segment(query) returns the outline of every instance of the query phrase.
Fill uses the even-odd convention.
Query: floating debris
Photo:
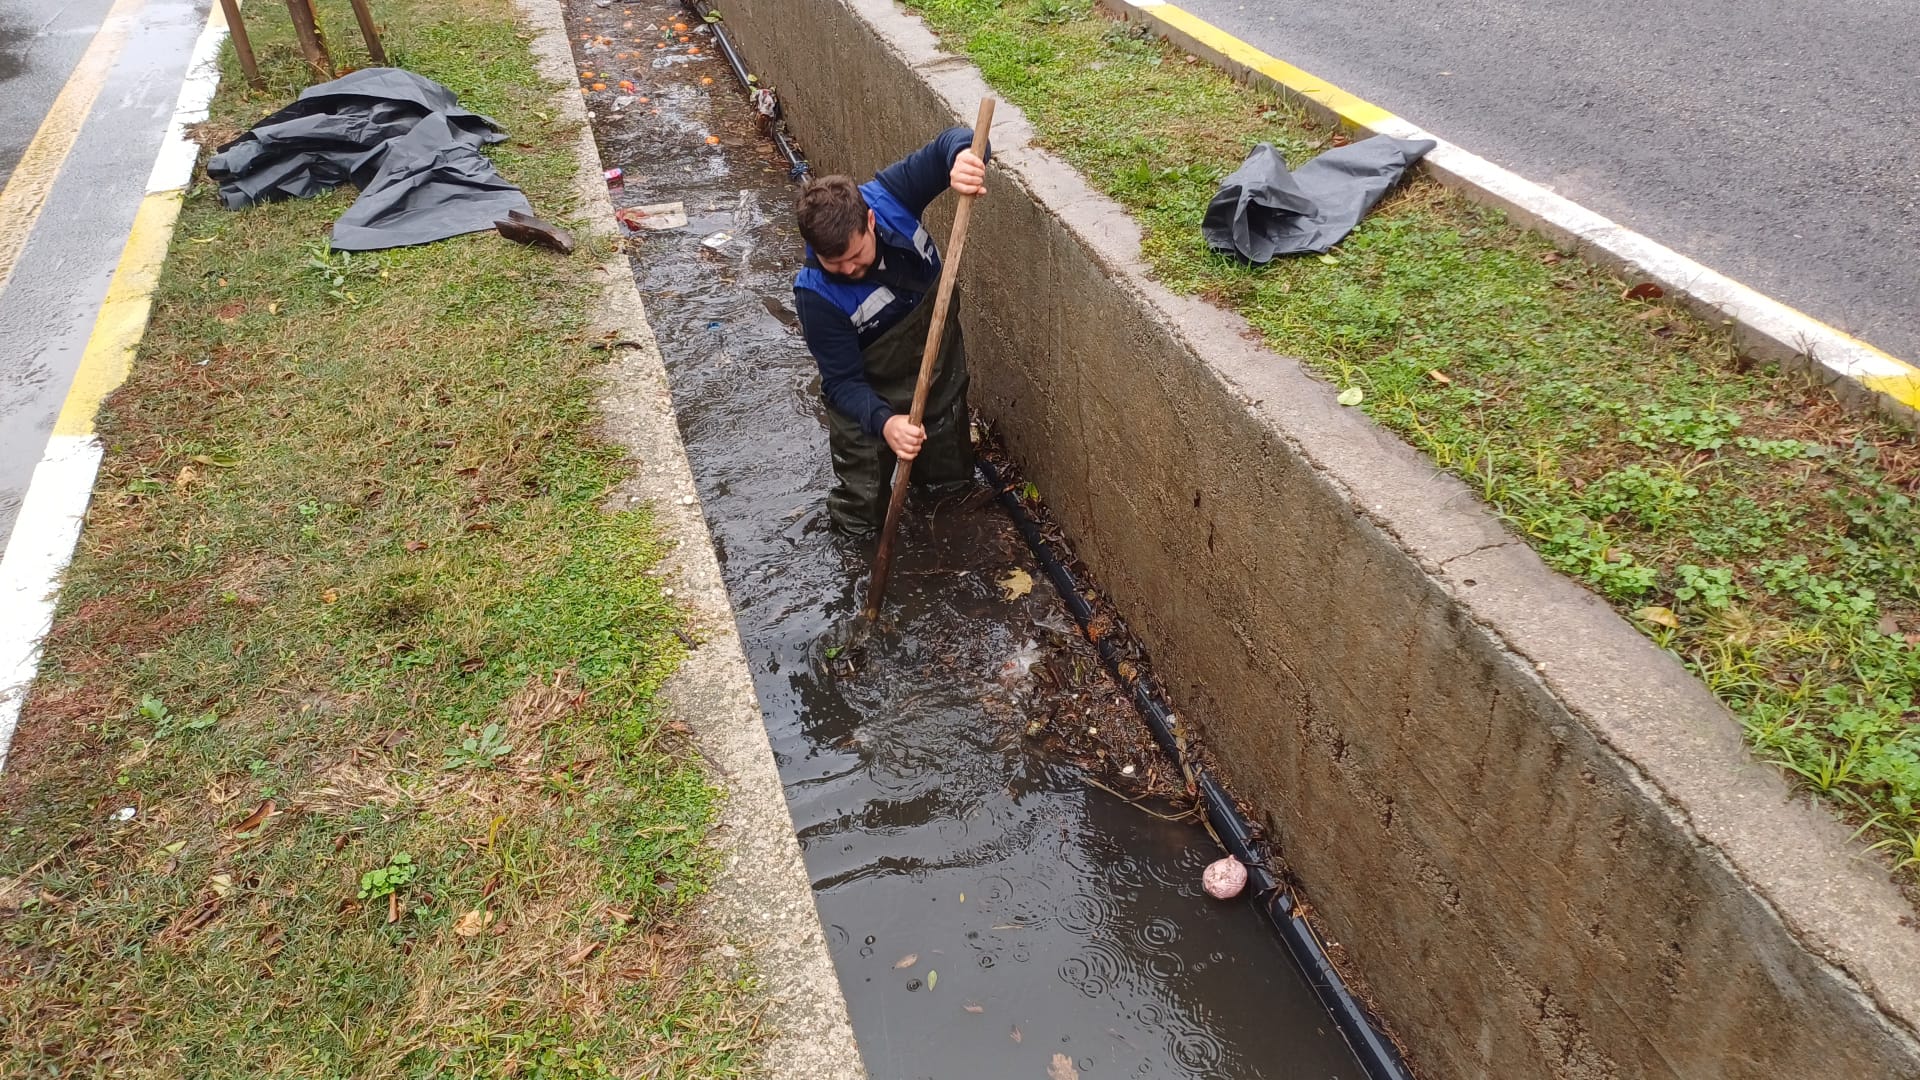
[[[1248,877],[1246,868],[1235,856],[1229,855],[1212,863],[1203,871],[1202,886],[1208,894],[1219,899],[1228,899],[1238,896],[1247,883]]]

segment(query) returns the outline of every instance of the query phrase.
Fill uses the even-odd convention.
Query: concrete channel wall
[[[1487,514],[1467,490],[1257,340],[1239,318],[1154,285],[1139,257],[1137,226],[1056,159],[1035,148],[1020,112],[1004,103],[994,130],[997,163],[969,240],[963,291],[977,405],[998,423],[1083,558],[1149,647],[1185,721],[1204,734],[1237,793],[1264,813],[1303,892],[1425,1077],[1920,1078],[1920,928],[1882,870],[1848,846],[1847,831],[1746,755],[1735,722],[1697,682],[1593,596],[1549,570]],[[947,125],[969,122],[986,87],[966,60],[943,54],[918,20],[882,0],[731,0],[725,21],[761,82],[776,87],[815,170],[868,175]]]

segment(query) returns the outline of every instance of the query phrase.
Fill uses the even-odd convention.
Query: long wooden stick
[[[945,261],[942,270],[909,418],[914,426],[923,424],[925,406],[942,342],[952,294],[961,260],[971,211],[975,196],[962,194],[959,199]],[[865,613],[869,621],[877,620],[887,588],[897,526],[907,493],[913,460],[898,460],[893,478],[891,497],[873,564]],[[977,155],[988,144],[988,135],[996,101],[989,97],[982,100],[973,133],[972,148]]]

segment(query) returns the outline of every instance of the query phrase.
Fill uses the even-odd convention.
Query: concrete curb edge
[[[1165,0],[1098,0],[1110,13],[1145,26],[1239,81],[1268,89],[1326,121],[1371,134],[1437,142],[1421,166],[1438,181],[1477,202],[1494,207],[1587,260],[1625,278],[1653,281],[1703,319],[1728,326],[1741,347],[1757,358],[1808,372],[1853,407],[1872,410],[1908,427],[1920,427],[1920,369],[1865,342],[1737,282],[1685,256],[1258,49]]]
[[[860,1080],[864,1071],[797,840],[730,602],[678,428],[663,360],[623,252],[599,267],[606,281],[598,328],[613,342],[600,405],[607,436],[630,452],[635,473],[610,496],[616,508],[650,504],[656,522],[672,547],[662,566],[702,640],[673,676],[663,694],[669,713],[690,727],[725,798],[712,841],[721,853],[722,869],[701,911],[727,937],[743,946],[767,996],[771,1036],[763,1054],[761,1075],[796,1080]],[[577,189],[585,232],[598,238],[620,235],[583,102],[559,0],[515,0],[524,20],[537,33],[531,44],[541,75],[562,87],[554,99],[563,116],[579,126]]]

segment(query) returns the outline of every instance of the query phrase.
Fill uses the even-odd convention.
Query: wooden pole
[[[317,81],[327,81],[336,77],[336,70],[322,38],[310,0],[287,0],[289,14],[302,50],[310,69],[311,76]]]
[[[920,426],[923,421],[926,402],[942,342],[952,294],[961,260],[974,197],[963,194],[959,198],[946,258],[942,270],[909,418],[913,425]],[[877,620],[887,588],[898,520],[902,512],[912,469],[913,460],[898,460],[894,474],[889,505],[873,564],[865,613],[869,621]],[[988,134],[996,101],[989,96],[981,101],[971,144],[976,153],[988,144]]]
[[[240,11],[238,0],[221,0],[224,18],[249,86],[256,90],[265,89],[265,83],[260,73]]]
[[[352,7],[370,55],[375,64],[379,66],[388,66],[388,61],[370,10],[368,0],[351,0]]]

